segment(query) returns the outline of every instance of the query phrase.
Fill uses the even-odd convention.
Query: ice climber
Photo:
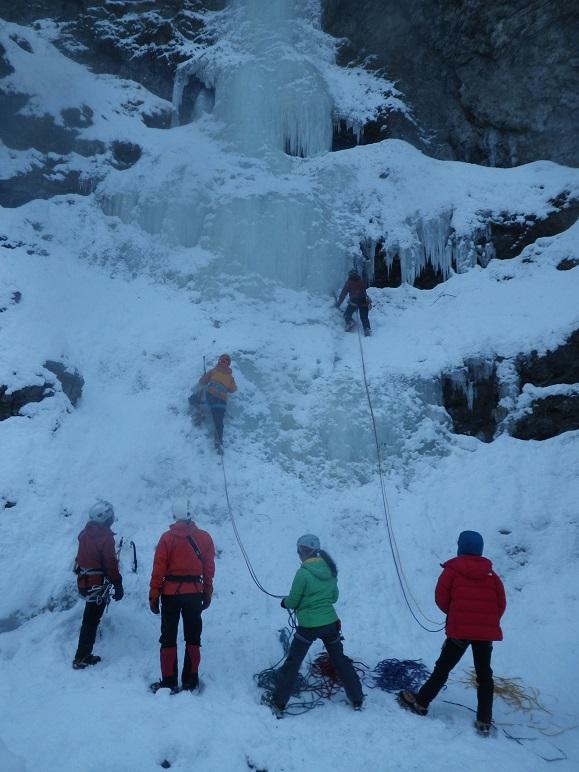
[[[205,388],[205,398],[212,415],[215,429],[215,447],[219,453],[223,453],[223,429],[224,417],[228,399],[230,394],[236,391],[237,387],[231,371],[231,358],[229,354],[222,354],[219,358],[216,366],[200,377],[198,384]]]
[[[312,534],[306,534],[297,540],[297,551],[302,564],[294,578],[289,595],[281,600],[282,607],[295,610],[298,624],[286,660],[278,672],[276,686],[272,693],[266,692],[263,697],[263,703],[269,705],[276,716],[281,717],[290,696],[302,662],[313,642],[318,638],[322,640],[331,661],[353,707],[358,710],[362,707],[363,697],[361,683],[351,661],[344,653],[342,644],[341,625],[333,606],[338,599],[337,568],[329,554],[321,549],[318,537]]]
[[[119,601],[123,598],[124,592],[115,549],[114,535],[111,528],[115,518],[112,505],[105,501],[99,501],[90,508],[88,522],[78,537],[79,545],[74,568],[76,574],[79,593],[86,600],[77,649],[72,665],[74,669],[81,669],[98,663],[102,658],[92,654],[99,623],[108,603],[108,587],[114,586],[114,600]]]
[[[198,688],[202,623],[202,611],[208,608],[212,600],[215,550],[211,535],[198,528],[192,518],[187,500],[176,500],[172,506],[174,523],[161,537],[155,551],[149,594],[149,603],[152,613],[161,614],[160,661],[161,679],[150,687],[154,691],[167,687],[173,692],[178,691],[177,635],[180,617],[182,617],[185,648],[181,678],[182,690],[192,691]]]
[[[351,331],[356,326],[352,318],[355,311],[358,310],[365,336],[370,336],[371,330],[368,315],[372,305],[371,300],[367,294],[365,283],[357,270],[351,269],[348,278],[344,285],[336,302],[336,308],[340,307],[347,294],[349,295],[348,302],[344,315],[345,327],[345,331]]]
[[[435,596],[436,605],[446,614],[446,638],[433,672],[417,693],[406,691],[400,692],[398,698],[401,705],[422,716],[427,714],[429,705],[446,683],[448,676],[471,645],[477,682],[477,709],[475,727],[481,735],[488,735],[491,725],[494,684],[491,666],[492,642],[503,638],[499,622],[506,608],[505,592],[502,581],[493,570],[491,561],[482,556],[483,548],[483,537],[476,531],[464,531],[459,535],[457,556],[442,564],[443,570],[436,585]]]

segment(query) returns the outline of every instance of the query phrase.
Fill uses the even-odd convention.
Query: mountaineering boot
[[[398,703],[404,708],[413,712],[421,716],[427,715],[428,709],[419,704],[416,699],[416,695],[414,693],[407,691],[402,691],[398,693],[397,698]]]
[[[356,324],[353,320],[345,325],[345,330],[346,332],[350,332],[354,330],[356,326]]]
[[[269,707],[276,718],[279,719],[283,718],[284,711],[285,707],[280,706],[273,701],[272,693],[266,690],[261,697],[261,704],[265,705]]]
[[[193,673],[187,680],[182,682],[182,691],[192,692],[196,691],[196,690],[200,692],[201,690],[199,679],[197,673]]]
[[[475,720],[474,723],[474,727],[476,731],[480,736],[486,737],[490,736],[491,726],[490,722],[486,722]]]
[[[95,665],[102,660],[100,656],[90,654],[83,657],[76,657],[73,661],[72,665],[73,669],[84,669],[89,666]]]
[[[150,691],[156,694],[159,690],[164,689],[169,689],[171,695],[179,694],[179,687],[175,685],[167,684],[161,680],[153,683],[149,687]]]
[[[224,452],[223,448],[223,444],[217,440],[215,442],[215,449],[218,455],[223,456]]]
[[[370,337],[371,335],[371,329],[369,328],[365,328],[364,331],[364,336],[366,337]]]
[[[359,700],[352,703],[352,706],[355,711],[361,711],[363,706],[363,700]]]

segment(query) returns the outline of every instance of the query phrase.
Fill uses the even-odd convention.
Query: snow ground
[[[66,196],[0,212],[0,233],[13,248],[1,250],[1,287],[22,291],[22,300],[0,315],[2,382],[15,389],[50,376],[41,366],[46,359],[62,359],[85,377],[84,397],[74,411],[61,391],[0,424],[4,461],[0,469],[0,496],[17,504],[2,511],[0,594],[0,768],[34,772],[146,772],[169,760],[173,769],[210,771],[326,769],[541,770],[557,754],[559,770],[575,770],[579,762],[579,677],[575,654],[578,572],[579,431],[541,442],[522,442],[504,435],[490,444],[451,435],[437,401],[435,382],[441,370],[459,366],[466,356],[504,356],[556,347],[578,324],[579,270],[556,271],[558,260],[577,253],[577,226],[558,236],[540,240],[520,257],[459,273],[428,293],[408,287],[372,291],[374,337],[362,341],[369,383],[384,452],[387,493],[403,565],[414,595],[429,616],[439,619],[431,597],[441,561],[453,555],[459,530],[479,529],[508,593],[503,642],[495,645],[494,672],[537,689],[547,712],[521,713],[496,700],[495,718],[509,733],[530,738],[519,744],[500,733],[487,742],[472,734],[470,712],[443,699],[474,706],[474,692],[460,683],[462,669],[425,720],[402,712],[389,694],[370,690],[363,713],[355,714],[338,699],[305,715],[277,721],[261,706],[252,675],[280,659],[279,631],[286,614],[252,584],[234,539],[224,498],[222,470],[212,451],[209,426],[192,429],[186,399],[203,363],[229,350],[239,388],[227,414],[225,463],[232,505],[248,552],[264,585],[275,594],[287,592],[296,567],[295,539],[314,530],[338,563],[346,653],[373,666],[382,658],[421,658],[432,667],[443,638],[417,627],[403,603],[387,541],[357,336],[346,336],[327,291],[344,270],[349,248],[371,216],[402,244],[415,238],[408,223],[452,208],[456,227],[467,232],[482,210],[545,214],[550,197],[578,186],[577,171],[542,163],[505,171],[432,161],[399,141],[305,159],[247,157],[227,145],[209,121],[168,131],[145,129],[139,115],[123,114],[120,135],[141,141],[145,155],[131,171],[112,173],[93,197]],[[215,600],[205,616],[202,675],[208,687],[202,696],[149,694],[146,686],[157,677],[159,620],[147,611],[148,578],[154,545],[169,522],[171,496],[189,493],[199,525],[211,531],[218,549]],[[88,507],[101,495],[116,505],[118,535],[137,544],[140,570],[132,575],[127,549],[121,557],[127,596],[107,612],[96,648],[104,662],[87,673],[70,670],[83,606],[76,597],[71,566]],[[185,243],[162,224],[152,227],[145,208],[116,217],[105,202],[129,192],[134,206],[175,195],[189,206],[172,224],[200,223],[199,236]],[[322,267],[285,274],[264,264],[268,252],[300,252],[300,232],[311,226],[331,238],[332,249],[309,252],[305,267],[319,257]],[[86,72],[80,91],[111,118],[120,91]],[[264,222],[266,248],[248,265],[235,250],[236,233],[248,251]],[[25,31],[47,69],[69,66]],[[285,219],[268,214],[268,202],[291,202],[304,197]],[[67,92],[38,110],[58,110],[82,98]],[[193,209],[201,186],[206,208],[203,221]],[[105,122],[94,124],[95,136],[115,137]],[[356,211],[342,217],[352,194]]]

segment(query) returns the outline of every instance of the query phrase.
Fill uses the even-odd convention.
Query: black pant
[[[370,325],[368,315],[368,306],[364,303],[354,303],[349,301],[344,314],[345,322],[347,326],[352,320],[352,316],[357,309],[359,314],[364,330],[370,330]]]
[[[491,667],[492,641],[472,641],[447,638],[443,645],[440,656],[435,665],[433,673],[417,693],[416,698],[418,703],[424,707],[428,706],[445,684],[451,671],[461,659],[467,648],[471,645],[477,681],[477,719],[482,722],[489,723],[492,719],[492,708],[494,688],[493,673]]]
[[[363,698],[361,683],[351,661],[344,653],[338,623],[333,623],[325,626],[311,628],[297,627],[285,662],[278,672],[277,684],[272,696],[275,703],[281,707],[285,707],[290,696],[302,662],[306,655],[310,646],[317,638],[321,638],[331,661],[351,703],[361,702]]]
[[[81,659],[91,654],[95,642],[98,626],[106,607],[105,603],[100,604],[86,602],[84,611],[75,659]]]
[[[208,393],[207,398],[207,403],[211,411],[215,429],[215,438],[217,443],[221,444],[223,439],[223,433],[225,409],[226,406],[224,401],[217,398],[212,398]]]
[[[165,683],[172,686],[177,684],[177,636],[180,617],[183,621],[183,632],[186,645],[183,663],[182,680],[184,685],[191,682],[192,674],[196,674],[199,663],[199,649],[201,641],[202,625],[202,593],[189,593],[178,595],[161,595],[161,635],[159,641],[161,645],[161,664],[162,678]]]

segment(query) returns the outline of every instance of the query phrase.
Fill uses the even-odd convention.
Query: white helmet
[[[113,506],[108,502],[104,500],[100,500],[92,506],[89,511],[89,520],[92,522],[102,523],[113,522],[115,518]]]
[[[190,510],[190,506],[189,499],[185,498],[180,498],[182,499],[177,499],[172,502],[172,516],[175,521],[190,521],[192,517]]]

